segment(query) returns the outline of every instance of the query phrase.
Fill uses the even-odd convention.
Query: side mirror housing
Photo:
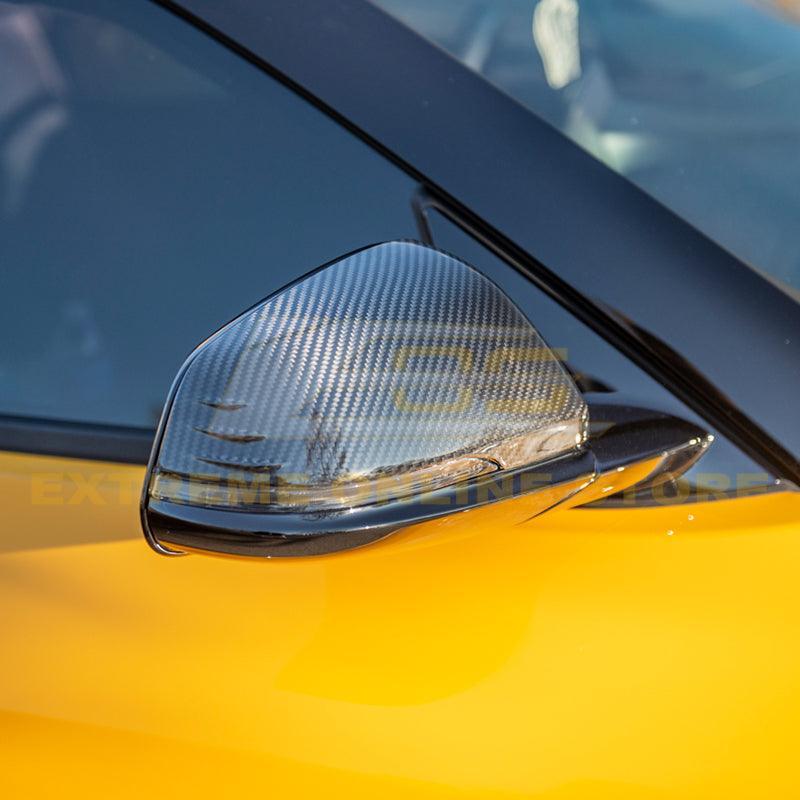
[[[514,303],[491,280],[454,257],[414,242],[391,242],[362,249],[316,270],[251,308],[200,345],[184,364],[170,392],[154,444],[142,498],[142,524],[147,541],[160,553],[176,554],[188,549],[257,556],[290,556],[320,554],[367,544],[410,524],[525,494],[527,516],[541,513],[588,489],[602,474],[651,461],[654,473],[667,464],[684,468],[700,455],[711,439],[693,426],[666,417],[645,435],[607,436],[599,448],[589,440],[589,408],[566,369]]]

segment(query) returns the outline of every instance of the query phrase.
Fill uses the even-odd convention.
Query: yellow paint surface
[[[667,508],[559,511],[519,525],[503,512],[458,515],[420,526],[358,551],[311,559],[253,560],[197,555],[169,559],[152,554],[140,536],[137,503],[143,468],[0,453],[0,500],[4,512],[0,548],[0,797],[291,797],[788,798],[800,793],[800,763],[796,752],[800,700],[800,494],[781,494]]]

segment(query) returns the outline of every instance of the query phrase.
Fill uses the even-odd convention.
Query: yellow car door
[[[6,518],[2,547],[2,750],[4,791],[8,797],[93,796],[247,796],[268,791],[299,798],[326,793],[356,796],[714,797],[789,796],[797,778],[792,736],[800,698],[796,679],[800,658],[795,622],[800,602],[793,577],[800,555],[799,496],[783,493],[665,508],[557,511],[526,524],[504,525],[502,505],[467,523],[456,516],[408,530],[364,549],[307,559],[254,560],[198,555],[169,560],[152,553],[141,540],[137,495],[144,467],[22,454],[4,454],[0,479]]]

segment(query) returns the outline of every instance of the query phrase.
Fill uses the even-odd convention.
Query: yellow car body
[[[800,260],[797,257],[797,39],[789,3],[580,3],[578,0],[0,0],[0,799],[369,798],[369,800],[788,800],[800,795]],[[598,408],[644,412],[697,428],[688,442],[704,460],[672,483],[643,485],[659,468],[689,466],[672,446],[626,451],[533,492],[414,524],[370,545],[322,556],[245,558],[189,550],[181,558],[160,556],[156,520],[214,479],[158,461],[164,431],[156,435],[152,466],[187,493],[156,495],[144,465],[169,384],[191,348],[218,327],[330,259],[374,244],[416,239],[474,265],[514,303],[567,369],[588,410],[575,421],[569,453],[587,457],[615,420]],[[240,468],[251,494],[281,488],[302,524],[369,511],[390,496],[401,465],[421,467],[433,450],[364,464],[376,503],[336,505],[339,486],[329,475],[319,482],[330,505],[309,521],[301,481],[264,445],[263,457],[249,462],[192,452],[205,465]],[[498,303],[471,304],[464,293],[436,301],[471,310],[443,341],[414,336],[416,291],[405,293],[393,319],[409,328],[397,352],[452,356],[454,341],[482,349]],[[342,348],[315,342],[312,357],[260,362],[243,377],[343,364]],[[459,370],[430,385],[463,388],[473,365],[501,389],[503,342],[483,359],[461,350]],[[249,408],[225,378],[186,395],[223,413]],[[277,425],[185,429],[243,446],[287,430]],[[336,465],[338,431],[309,425],[297,463],[315,448]],[[253,409],[287,402],[317,421],[317,405],[259,382]],[[502,413],[547,409],[537,391],[490,395]],[[272,546],[291,528],[228,527],[229,540],[251,531]],[[376,373],[392,374],[413,359],[392,360],[380,337]],[[379,314],[343,316],[359,344]],[[303,331],[330,328],[342,302],[327,304]],[[398,410],[440,412],[398,388]],[[450,442],[434,455],[472,458],[474,443]],[[359,397],[376,393],[372,373],[350,374]],[[655,497],[665,485],[701,496]],[[240,513],[209,501],[199,514]],[[387,296],[360,282],[351,296]],[[178,396],[171,393],[162,418],[167,426]],[[300,530],[312,544],[322,527]]]
[[[138,509],[143,467],[9,453],[0,456],[0,490],[5,520],[0,552],[3,657],[0,661],[0,791],[3,797],[294,797],[789,798],[797,793],[796,721],[800,710],[800,590],[800,493],[780,493],[663,507],[556,511],[524,524],[508,511],[509,503],[428,522],[365,548],[327,556],[267,560],[193,554],[173,560],[157,556],[142,541]]]

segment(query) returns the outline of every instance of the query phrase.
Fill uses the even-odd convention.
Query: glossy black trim
[[[154,433],[152,429],[40,419],[17,416],[0,416],[0,451],[22,452],[32,454],[60,456],[123,463],[146,464],[152,447]]]
[[[253,0],[155,0],[194,24],[313,102],[423,183],[436,198],[554,298],[640,365],[770,472],[800,483],[800,436],[795,399],[800,393],[800,306],[765,279],[620,176],[603,166],[537,117],[434,46],[364,0],[300,0],[266,6]]]
[[[546,502],[533,514],[541,513],[570,497],[593,480],[597,473],[595,457],[590,451],[580,451],[534,466],[484,475],[410,499],[331,512],[289,513],[258,513],[185,505],[149,498],[146,511],[149,531],[160,547],[180,546],[214,552],[262,557],[276,557],[321,555],[362,546],[380,540],[401,528],[547,488]],[[563,487],[563,494],[556,496],[552,491],[556,487]]]
[[[624,472],[629,467],[653,460],[653,470],[638,486],[651,486],[668,477],[680,475],[704,453],[714,439],[695,425],[666,414],[633,407],[604,405],[594,407],[594,432],[585,449],[539,464],[485,475],[407,499],[335,511],[295,513],[228,509],[176,503],[152,498],[143,492],[141,511],[146,540],[159,554],[180,555],[179,548],[256,557],[287,557],[321,555],[371,544],[402,528],[546,489],[540,506],[531,506],[533,517],[577,496],[600,476]],[[154,447],[153,464],[159,448]],[[559,494],[552,491],[558,487],[564,490]]]

